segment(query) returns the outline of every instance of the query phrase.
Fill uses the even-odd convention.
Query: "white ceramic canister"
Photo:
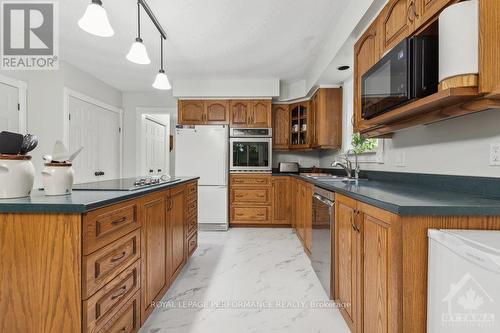
[[[74,170],[71,163],[46,163],[44,168],[42,172],[43,178],[44,190],[46,195],[50,196],[67,195],[72,193],[72,188],[74,180]]]
[[[0,154],[0,198],[4,199],[9,198],[17,198],[29,196],[33,188],[35,171],[31,160],[31,156],[23,155],[6,155]]]

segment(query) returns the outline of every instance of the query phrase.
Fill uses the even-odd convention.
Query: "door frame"
[[[145,120],[148,120],[157,123],[165,128],[164,135],[165,133],[165,143],[169,148],[169,125],[151,115],[152,114],[143,114],[141,118],[141,133],[140,137],[141,145],[140,157],[141,165],[141,173],[142,171],[146,172],[146,159],[144,146],[146,142],[145,137],[144,127],[143,125]],[[170,167],[169,163],[170,155],[168,150],[168,153],[165,153],[164,160],[165,169],[168,170],[168,175],[170,172]],[[170,119],[170,115],[169,116]]]
[[[139,156],[140,158],[136,160],[136,175],[146,176],[142,174],[145,169],[145,158],[144,145],[145,145],[143,129],[143,115],[150,115],[154,118],[155,114],[162,115],[170,115],[170,122],[169,126],[165,125],[168,131],[169,135],[173,135],[172,125],[177,122],[176,118],[177,114],[177,107],[145,107],[137,106],[136,109],[135,121],[136,131],[136,156]],[[170,159],[172,152],[169,152],[168,157],[166,153],[166,165],[168,169],[168,173],[170,174],[172,170],[173,165],[170,165]],[[163,122],[158,120],[159,119],[154,119],[154,121],[164,124]],[[167,137],[167,145],[169,145],[169,137]]]
[[[70,128],[69,119],[69,98],[72,97],[94,105],[111,112],[117,113],[119,116],[119,178],[123,177],[123,109],[106,103],[102,101],[66,87],[64,87],[63,98],[63,141],[67,148],[69,145],[69,126]]]
[[[18,89],[19,118],[19,133],[27,133],[27,83],[24,81],[14,79],[0,74],[0,83],[8,85]]]

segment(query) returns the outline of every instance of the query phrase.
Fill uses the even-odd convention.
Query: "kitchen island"
[[[133,191],[74,191],[71,195],[58,197],[45,197],[42,191],[35,191],[30,198],[0,200],[0,332],[102,332],[113,331],[136,332],[154,309],[154,303],[161,299],[197,247],[197,177],[192,177]]]

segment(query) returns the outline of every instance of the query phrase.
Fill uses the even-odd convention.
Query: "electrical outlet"
[[[500,166],[500,143],[495,143],[490,145],[490,166]]]
[[[396,163],[395,161],[396,167],[406,167],[406,155],[404,151],[400,152],[398,152],[396,158]]]

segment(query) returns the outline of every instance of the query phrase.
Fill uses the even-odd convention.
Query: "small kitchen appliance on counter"
[[[296,162],[280,162],[278,166],[278,169],[280,173],[299,173],[299,164]]]

